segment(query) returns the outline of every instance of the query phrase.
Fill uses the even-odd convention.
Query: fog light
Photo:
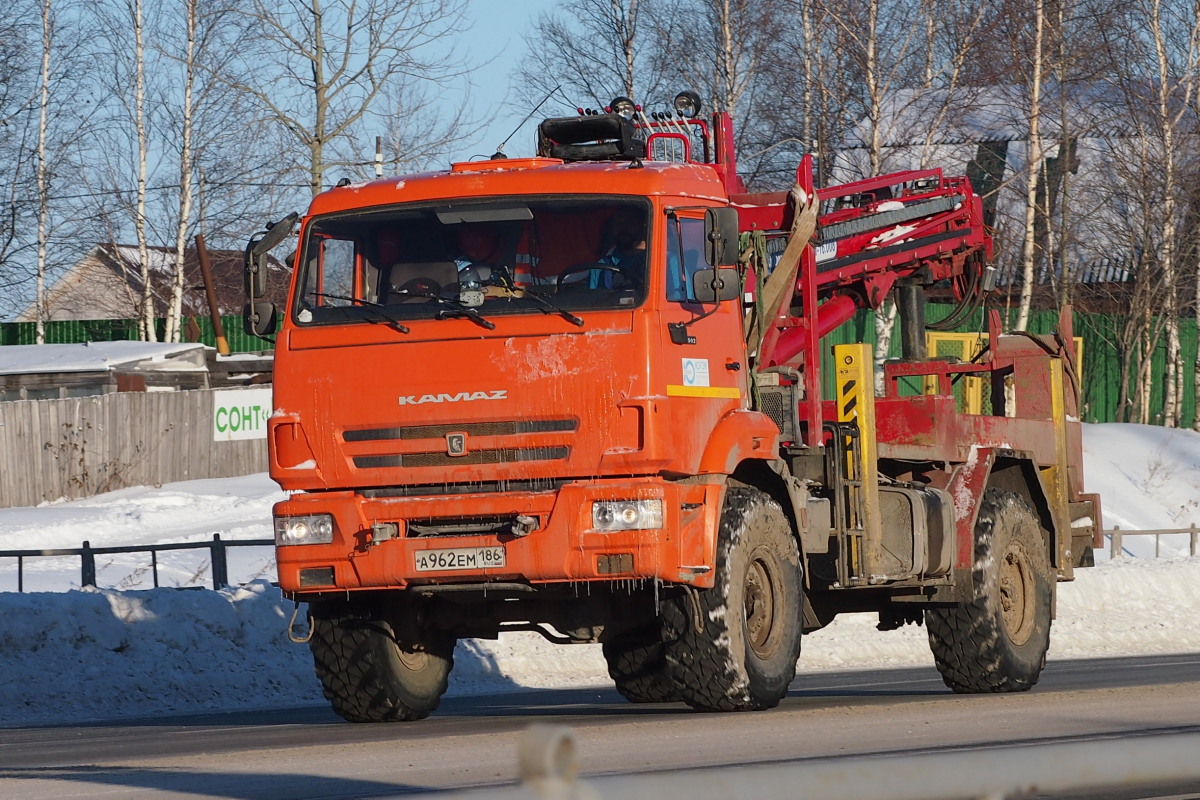
[[[333,542],[333,517],[327,514],[281,517],[274,518],[276,546],[328,544]]]
[[[661,499],[646,500],[598,501],[592,504],[593,529],[600,531],[607,531],[662,529],[663,525],[663,508]]]

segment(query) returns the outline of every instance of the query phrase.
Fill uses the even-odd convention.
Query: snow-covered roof
[[[202,371],[206,370],[205,345],[197,343],[162,343],[131,341],[92,342],[77,344],[13,345],[0,347],[0,375],[109,371],[115,368],[161,371]]]
[[[886,147],[923,146],[928,138],[930,145],[1009,141],[1024,141],[1028,136],[1028,86],[962,86],[955,90],[896,87],[883,98],[880,116],[881,143]],[[1087,85],[1072,84],[1066,93],[1052,82],[1041,95],[1041,135],[1049,142],[1062,138],[1064,116],[1066,121],[1066,135],[1079,138],[1112,139],[1139,135],[1139,130],[1153,129],[1152,112],[1135,99],[1154,97],[1155,86],[1147,84],[1122,87],[1110,82],[1098,81]],[[848,133],[842,148],[864,147],[871,139],[870,120],[864,118]],[[1183,112],[1193,124],[1196,117],[1184,108]],[[1133,117],[1130,108],[1142,112],[1141,119]],[[1171,98],[1169,102],[1178,107],[1180,98]]]

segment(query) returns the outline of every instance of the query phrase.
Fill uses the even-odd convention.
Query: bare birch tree
[[[46,311],[45,296],[47,241],[49,210],[49,194],[47,160],[47,142],[53,34],[53,24],[51,0],[41,0],[42,47],[39,95],[39,113],[37,147],[37,175],[38,209],[35,306],[35,340],[37,344],[45,344],[45,319]]]
[[[1157,68],[1155,99],[1155,126],[1161,141],[1163,161],[1163,221],[1159,258],[1163,283],[1167,288],[1166,304],[1163,310],[1167,350],[1163,418],[1163,425],[1174,427],[1180,423],[1182,400],[1182,368],[1177,285],[1176,253],[1179,246],[1178,214],[1183,190],[1176,147],[1181,120],[1188,111],[1196,91],[1197,69],[1200,64],[1200,23],[1193,8],[1189,20],[1165,20],[1162,0],[1148,0],[1147,19]],[[1171,41],[1173,32],[1184,41]]]
[[[279,172],[303,166],[310,191],[314,196],[325,188],[325,172],[332,166],[358,164],[365,154],[346,152],[355,134],[378,114],[376,102],[382,92],[393,82],[444,83],[461,75],[452,55],[436,44],[456,32],[463,23],[465,0],[285,0],[280,3],[254,0],[235,10],[252,30],[254,46],[248,46],[240,62],[222,72],[222,78],[257,104],[262,115],[279,127],[285,138],[306,154],[303,165],[284,155]]]
[[[6,176],[0,195],[0,299],[10,301],[29,282],[28,262],[23,259],[29,241],[23,234],[33,223],[38,201],[36,191],[30,192],[30,184],[36,185],[36,144],[31,145],[28,137],[36,137],[31,111],[38,107],[39,75],[29,62],[28,53],[37,51],[39,30],[30,20],[37,18],[37,4],[20,0],[0,9],[0,163]],[[4,310],[16,310],[15,305]]]
[[[199,0],[184,0],[184,47],[181,61],[184,72],[183,94],[180,109],[181,136],[180,141],[178,210],[173,271],[170,296],[167,306],[164,337],[165,341],[176,342],[181,340],[181,322],[187,243],[192,211],[193,189],[193,147],[194,91],[197,74],[197,32],[199,12]]]
[[[1184,279],[1183,258],[1194,252],[1188,232],[1182,229],[1195,184],[1195,162],[1183,144],[1194,139],[1200,62],[1200,27],[1194,6],[1156,0],[1139,0],[1121,18],[1127,25],[1139,27],[1143,35],[1132,37],[1109,34],[1108,44],[1114,54],[1113,62],[1121,65],[1118,77],[1124,92],[1123,117],[1133,132],[1122,149],[1120,161],[1129,165],[1125,179],[1131,199],[1127,206],[1131,227],[1130,251],[1138,256],[1137,284],[1125,326],[1126,359],[1132,362],[1127,371],[1132,384],[1130,405],[1137,421],[1179,425],[1183,414],[1183,372],[1179,298]],[[1161,378],[1152,370],[1154,352],[1160,343],[1165,347],[1164,370]],[[1151,401],[1161,388],[1161,418],[1153,416]]]
[[[136,186],[134,217],[134,227],[139,258],[139,265],[142,288],[140,307],[139,332],[144,341],[154,341],[158,338],[155,326],[155,295],[147,233],[147,204],[149,143],[146,110],[145,52],[143,0],[130,0],[127,8],[134,35],[134,50],[132,54],[134,70],[133,119],[137,151]]]
[[[1027,58],[1030,64],[1026,84],[1028,103],[1026,108],[1027,130],[1025,156],[1025,204],[1021,262],[1022,278],[1019,295],[1016,329],[1023,330],[1028,326],[1036,275],[1036,244],[1035,227],[1037,215],[1037,189],[1042,170],[1043,151],[1040,130],[1045,28],[1045,9],[1043,0],[1033,0],[1033,17],[1029,31],[1013,40],[1021,44],[1013,50],[1014,59]]]
[[[666,90],[654,21],[656,0],[566,0],[553,11],[540,16],[525,41],[529,53],[517,75],[524,99],[532,105],[553,94],[569,105],[604,107],[615,96],[626,96],[643,105],[664,100]]]
[[[729,112],[740,121],[739,135],[744,137],[754,124],[756,84],[763,74],[764,60],[771,56],[774,42],[783,34],[782,5],[774,0],[676,0],[670,4],[662,4],[655,18],[656,48],[664,73],[679,82],[678,88],[698,89],[715,110]]]

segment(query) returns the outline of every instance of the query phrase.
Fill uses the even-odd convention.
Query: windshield
[[[527,198],[397,206],[378,211],[343,213],[317,219],[308,227],[302,255],[302,281],[293,312],[298,323],[369,322],[462,317],[484,320],[497,315],[558,313],[575,320],[572,311],[633,308],[646,298],[646,252],[650,206],[645,201],[610,197],[559,197],[540,199]]]

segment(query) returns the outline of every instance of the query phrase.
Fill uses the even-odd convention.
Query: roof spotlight
[[[700,97],[696,92],[689,90],[682,91],[675,97],[673,105],[676,112],[686,118],[693,118],[697,116],[701,107],[701,102]]]
[[[624,96],[617,96],[610,101],[608,108],[614,113],[626,118],[627,119],[632,119],[636,110],[636,106],[632,100]]]

